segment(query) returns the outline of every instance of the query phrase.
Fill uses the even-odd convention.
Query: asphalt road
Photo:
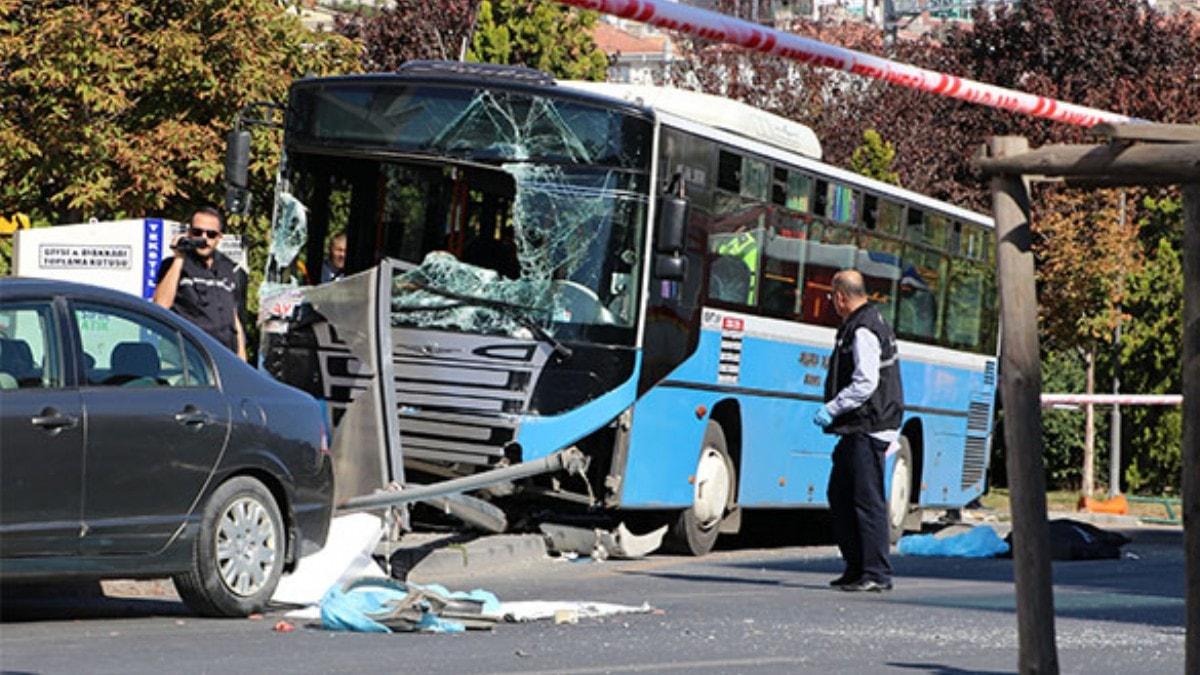
[[[1011,561],[893,557],[897,588],[889,594],[849,594],[827,588],[841,566],[831,546],[810,546],[719,551],[703,559],[657,556],[639,561],[607,562],[548,560],[470,578],[445,579],[452,588],[484,587],[506,600],[594,600],[638,605],[648,601],[657,612],[556,625],[549,621],[500,625],[493,631],[456,635],[331,633],[299,622],[294,633],[274,632],[277,613],[258,620],[208,620],[193,618],[175,599],[32,598],[6,603],[0,634],[0,668],[7,672],[172,673],[216,672],[625,673],[695,671],[729,673],[1014,673],[1017,660],[1017,635]],[[1176,528],[1126,531],[1135,538],[1119,560],[1054,563],[1057,651],[1063,673],[1182,673],[1185,632],[1183,534]]]

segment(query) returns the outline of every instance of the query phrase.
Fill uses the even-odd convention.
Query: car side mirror
[[[225,182],[226,186],[225,209],[227,213],[241,215],[246,213],[250,206],[250,194],[248,188],[248,170],[250,151],[250,132],[243,129],[233,129],[227,136],[227,142],[225,166]]]

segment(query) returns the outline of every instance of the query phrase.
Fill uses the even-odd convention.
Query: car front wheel
[[[196,613],[207,616],[239,617],[262,611],[273,594],[282,572],[285,556],[285,540],[283,522],[279,507],[271,493],[259,480],[246,476],[238,476],[221,485],[204,506],[199,533],[194,545],[192,569],[173,578],[181,597]]]

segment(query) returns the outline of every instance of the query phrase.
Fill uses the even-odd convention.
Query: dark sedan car
[[[333,479],[323,411],[316,399],[259,373],[187,321],[140,298],[92,286],[32,279],[1,279],[0,292],[0,581],[172,576],[181,596],[198,614],[236,616],[262,610],[282,574],[302,556],[324,545],[332,509]]]

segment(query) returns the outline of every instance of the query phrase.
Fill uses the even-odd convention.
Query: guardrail
[[[1162,524],[1169,524],[1176,525],[1181,524],[1181,517],[1177,515],[1177,509],[1181,509],[1181,499],[1177,498],[1160,496],[1156,497],[1127,496],[1126,500],[1132,503],[1153,504],[1158,504],[1164,507],[1166,514],[1166,518],[1148,517],[1143,517],[1139,516],[1139,520],[1149,523]]]

